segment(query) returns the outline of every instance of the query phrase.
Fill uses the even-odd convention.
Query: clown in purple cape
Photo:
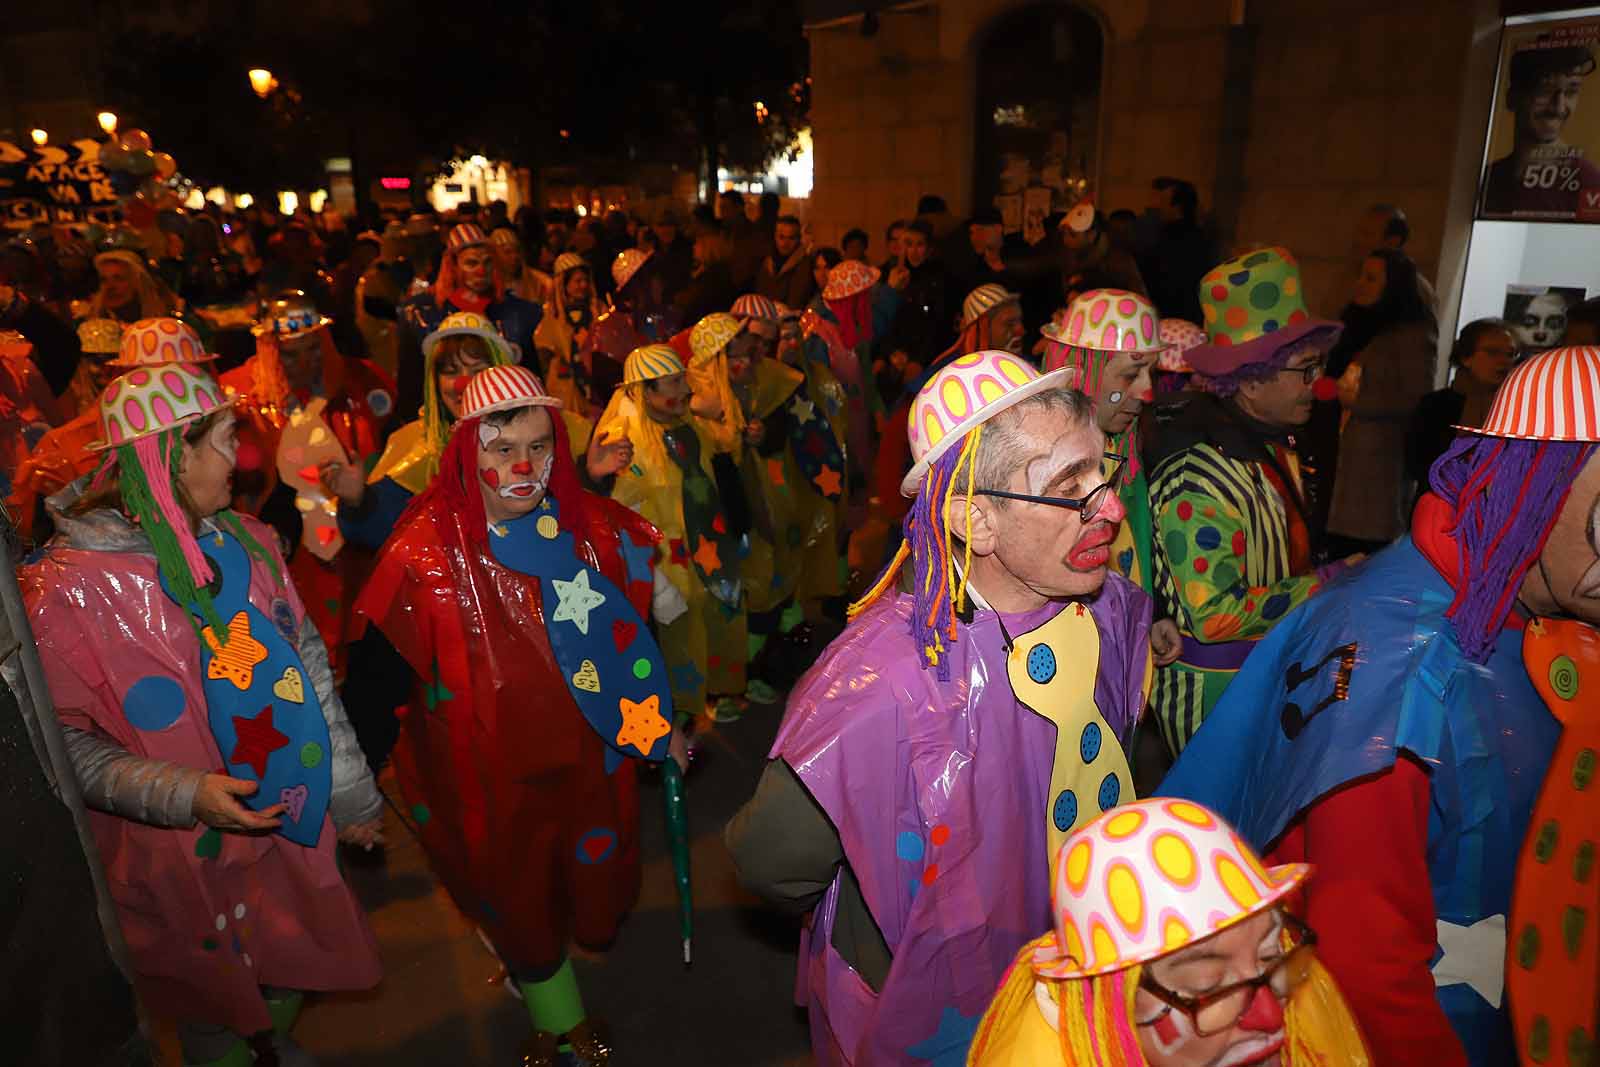
[[[923,387],[911,409],[909,433],[914,465],[901,486],[914,503],[903,548],[853,614],[852,623],[795,688],[757,793],[730,825],[726,835],[744,885],[777,904],[812,914],[801,944],[799,986],[809,1010],[813,1049],[819,1065],[960,1064],[988,1001],[1015,952],[1049,919],[1049,860],[1067,833],[1133,795],[1125,747],[1145,703],[1150,670],[1150,599],[1106,566],[1124,508],[1099,473],[1105,444],[1087,397],[1070,389],[1070,370],[1042,375],[1010,353],[986,350],[956,358]]]

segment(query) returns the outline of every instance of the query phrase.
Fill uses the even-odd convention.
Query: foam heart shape
[[[615,646],[619,654],[623,652],[633,640],[637,633],[637,624],[623,620],[615,620],[612,625],[612,634]]]
[[[280,792],[280,802],[285,805],[289,816],[295,822],[299,821],[309,796],[309,789],[304,783],[291,787],[283,788]]]
[[[595,832],[586,836],[581,842],[581,846],[590,863],[594,863],[599,861],[611,850],[615,843],[615,836],[607,832]]]
[[[309,443],[314,446],[320,445],[329,439],[328,431],[323,426],[317,426],[312,429],[309,436]]]
[[[601,688],[599,676],[595,665],[591,659],[583,659],[580,668],[572,677],[572,682],[575,687],[593,693],[599,693]]]
[[[304,704],[304,689],[302,676],[297,667],[291,666],[285,668],[283,674],[273,685],[273,694],[283,700],[297,704]]]

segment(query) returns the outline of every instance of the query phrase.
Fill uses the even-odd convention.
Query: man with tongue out
[[[731,823],[727,835],[743,884],[783,907],[814,912],[800,953],[801,985],[807,992],[814,1052],[820,1065],[960,1063],[985,1006],[1016,951],[1050,921],[1050,859],[1071,831],[1133,796],[1124,746],[1144,705],[1150,664],[1148,596],[1106,567],[1123,506],[1100,472],[1105,442],[1088,397],[1069,388],[1070,370],[1041,374],[1010,352],[989,350],[953,359],[920,390],[908,420],[913,466],[900,488],[914,498],[901,551],[856,611],[852,622],[795,689],[756,795]]]

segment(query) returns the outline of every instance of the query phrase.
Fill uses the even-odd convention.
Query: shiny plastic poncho
[[[813,1049],[819,1065],[884,1065],[933,1060],[964,1051],[995,989],[1020,946],[1051,925],[1049,851],[1062,805],[1052,791],[1059,736],[1052,719],[1022,703],[1008,678],[1013,661],[1023,663],[1039,643],[1028,638],[1078,607],[1054,603],[1020,616],[977,610],[947,650],[951,681],[924,667],[910,631],[911,595],[885,594],[850,625],[794,690],[771,756],[787,762],[835,827],[863,898],[894,959],[882,989],[875,994],[833,948],[832,930],[841,889],[837,878],[820,901],[799,952],[800,985],[809,1000]],[[1098,669],[1085,693],[1078,675],[1063,670],[1067,702],[1093,702],[1112,731],[1103,748],[1121,750],[1143,705],[1148,671],[1149,598],[1114,573],[1086,609],[1100,640]],[[1078,653],[1063,647],[1059,662]],[[1078,735],[1068,739],[1076,756]]]
[[[1161,786],[1161,793],[1191,798],[1221,814],[1256,850],[1265,852],[1303,812],[1340,787],[1390,770],[1403,752],[1428,769],[1432,804],[1427,837],[1427,867],[1439,935],[1454,944],[1430,963],[1440,1005],[1475,1066],[1514,1062],[1503,998],[1493,978],[1503,967],[1504,939],[1454,936],[1488,920],[1502,924],[1509,911],[1516,858],[1559,730],[1522,667],[1522,633],[1508,626],[1483,665],[1468,661],[1445,614],[1455,595],[1450,583],[1408,535],[1288,615],[1259,643]],[[1325,878],[1310,886],[1310,896],[1361,880],[1361,871],[1340,870],[1338,882]],[[1345,989],[1358,988],[1364,975],[1335,970]]]
[[[325,813],[313,848],[292,843],[281,835],[221,834],[200,824],[184,829],[166,829],[95,810],[89,816],[146,1005],[164,1017],[223,1025],[250,1034],[272,1025],[259,986],[271,985],[297,989],[365,989],[381,977],[376,947],[359,904],[340,878],[335,852],[336,835]],[[81,548],[59,538],[39,563],[24,569],[20,578],[53,700],[62,724],[107,738],[136,756],[246,777],[258,777],[224,759],[246,757],[234,737],[224,750],[210,722],[200,639],[186,611],[163,591],[154,556],[145,551],[105,551]],[[276,582],[267,568],[251,561],[247,596],[252,627],[294,644],[306,613],[292,585]],[[255,717],[265,763],[325,764],[334,754],[292,746],[270,717]],[[292,687],[303,700],[312,681],[298,671],[288,677],[252,679],[253,686]],[[248,637],[237,633],[235,672],[255,665]],[[244,518],[245,528],[270,551],[274,540],[258,522]]]
[[[539,581],[499,563],[484,535],[465,528],[474,519],[436,492],[417,499],[383,549],[356,610],[379,627],[416,673],[413,698],[405,709],[394,761],[411,816],[436,872],[460,909],[484,930],[510,968],[534,969],[559,962],[572,938],[591,946],[608,943],[638,893],[639,879],[637,777],[630,765],[607,760],[607,744],[583,718],[551,646]],[[576,555],[626,592],[635,612],[649,611],[649,583],[629,580],[624,546],[653,545],[658,533],[644,519],[606,499],[584,493],[581,520],[560,527],[576,537]],[[611,643],[635,636],[610,628],[589,640]]]

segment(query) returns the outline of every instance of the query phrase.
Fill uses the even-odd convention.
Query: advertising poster
[[[1569,309],[1585,300],[1585,288],[1575,286],[1543,286],[1509,285],[1506,289],[1503,317],[1510,326],[1519,347],[1519,356],[1523,358],[1560,345],[1565,338]]]
[[[1600,223],[1600,86],[1594,78],[1600,43],[1600,17],[1508,26],[1504,35],[1485,169],[1480,188],[1478,217],[1486,219]]]

